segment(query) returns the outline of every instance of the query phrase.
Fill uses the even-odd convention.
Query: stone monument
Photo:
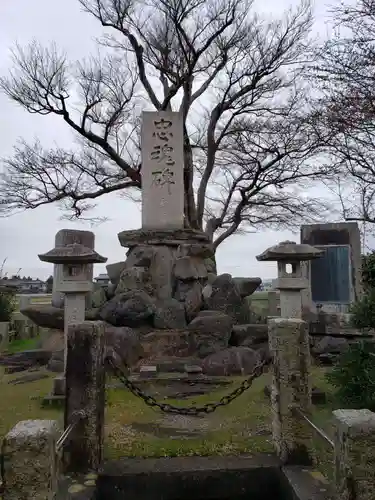
[[[92,277],[92,265],[95,263],[103,263],[108,260],[101,256],[92,249],[78,243],[74,243],[65,246],[57,247],[44,254],[40,254],[39,259],[44,262],[48,262],[61,266],[62,274],[59,286],[59,291],[64,293],[64,337],[65,341],[64,358],[64,374],[66,370],[68,328],[70,324],[83,322],[85,318],[86,294],[90,292],[93,286]],[[64,378],[59,377],[54,385],[62,385],[59,389],[54,390],[54,393],[59,392],[63,392]]]
[[[142,229],[121,231],[118,235],[121,246],[128,248],[125,261],[106,265],[111,284],[93,292],[91,304],[86,304],[85,319],[80,302],[82,320],[103,320],[105,344],[113,348],[134,369],[139,369],[147,362],[152,362],[161,370],[172,360],[177,360],[179,367],[199,361],[220,351],[230,351],[231,359],[239,359],[238,349],[249,354],[249,348],[239,348],[240,342],[247,336],[252,337],[252,316],[247,299],[261,283],[260,278],[234,278],[229,274],[216,275],[215,252],[210,238],[205,232],[184,227],[184,181],[183,126],[181,114],[172,112],[144,113],[142,131]],[[22,311],[28,317],[40,326],[66,330],[70,322],[69,314],[64,316],[63,307],[33,305]],[[49,365],[51,369],[62,372],[61,349],[52,355]],[[68,261],[60,259],[64,247],[60,247],[59,260],[54,255],[46,255],[57,267]],[[241,325],[239,338],[229,344],[234,326]],[[66,292],[65,277],[58,289]],[[94,251],[87,248],[87,253]]]
[[[301,226],[301,243],[313,245],[325,251],[323,257],[316,262],[311,262],[305,266],[305,273],[310,282],[309,286],[303,293],[303,300],[306,310],[316,312],[316,305],[325,313],[347,313],[351,303],[359,299],[362,293],[361,278],[361,237],[358,222],[341,222],[337,223],[314,224]]]
[[[141,141],[142,153],[142,229],[158,229],[162,228],[175,229],[181,229],[184,225],[184,196],[183,173],[184,163],[183,140],[183,119],[181,113],[171,112],[144,112],[142,119]]]
[[[198,290],[200,280],[207,279],[208,270],[203,259],[213,257],[214,253],[209,237],[203,232],[184,228],[184,192],[183,171],[184,167],[183,144],[183,123],[181,114],[174,112],[144,112],[143,118],[141,142],[142,150],[142,228],[138,230],[130,230],[119,233],[118,237],[121,245],[128,248],[126,264],[117,267],[121,273],[116,293],[138,288],[144,289],[157,300],[166,300],[184,296],[192,289]]]

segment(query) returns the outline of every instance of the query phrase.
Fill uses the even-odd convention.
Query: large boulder
[[[195,350],[191,334],[188,330],[156,330],[144,336],[141,340],[144,352],[144,357],[151,360],[167,358],[175,359],[176,358],[184,358],[192,356]]]
[[[31,305],[21,311],[21,313],[27,317],[33,322],[40,327],[45,328],[56,330],[64,330],[64,309],[48,305]],[[90,321],[94,320],[99,319],[98,309],[89,309],[85,311],[85,320]]]
[[[153,287],[151,281],[151,277],[149,272],[147,268],[143,267],[130,267],[124,269],[121,274],[117,288],[115,294],[119,294],[124,293],[131,291],[138,290],[142,290],[151,295],[153,291]]]
[[[145,323],[150,323],[154,314],[156,309],[154,301],[145,291],[131,291],[125,293],[119,294],[106,303],[101,309],[99,313],[101,319],[114,326],[124,326],[135,327],[140,326]]]
[[[195,347],[196,351],[198,357],[203,358],[228,346],[228,342],[230,337],[233,325],[233,319],[228,315],[215,311],[204,311],[205,315],[198,314],[188,326],[188,331],[190,331],[192,335],[192,341]]]
[[[242,324],[240,325],[234,325],[230,340],[230,345],[235,346],[250,346],[254,344],[264,343],[268,341],[268,325],[264,324]]]
[[[244,347],[230,347],[228,348],[212,354],[204,359],[202,365],[202,370],[204,374],[213,376],[250,375],[254,370],[256,366],[260,361],[260,356],[258,352],[250,348]]]
[[[206,285],[204,292],[203,290],[206,309],[220,311],[232,317],[235,323],[244,323],[244,304],[237,286],[230,274],[223,274],[216,277],[216,278],[211,285]],[[208,289],[207,287],[212,287]]]
[[[186,294],[184,302],[184,305],[187,319],[189,322],[193,320],[200,311],[203,304],[202,290],[202,286],[199,282],[195,281],[190,288]]]
[[[261,278],[257,277],[248,277],[250,278],[242,277],[234,277],[233,280],[237,287],[242,298],[252,295],[262,282]]]
[[[173,267],[175,252],[175,250],[166,246],[161,245],[153,247],[153,254],[149,270],[153,287],[153,295],[160,300],[165,300],[171,298],[173,295]]]
[[[128,252],[126,262],[126,268],[135,267],[144,267],[149,268],[151,264],[154,255],[155,249],[151,246],[139,246],[131,248]]]
[[[107,273],[110,280],[112,284],[117,286],[119,282],[121,274],[125,267],[125,263],[126,262],[122,261],[121,262],[117,262],[112,264],[108,264],[106,267]]]
[[[184,257],[180,257],[175,260],[174,269],[174,276],[178,279],[184,281],[203,279],[207,277],[207,270],[202,259],[186,256]]]
[[[177,257],[186,257],[184,256],[193,257],[198,257],[202,259],[212,258],[214,251],[212,243],[181,243],[177,250]]]
[[[107,301],[107,297],[104,288],[100,287],[93,292],[91,297],[92,303],[92,308],[99,308]]]
[[[319,342],[312,350],[313,354],[317,355],[328,354],[341,354],[348,346],[348,341],[344,338],[327,336],[322,338]]]
[[[116,327],[109,325],[105,325],[105,343],[106,347],[113,348],[116,353],[127,366],[132,367],[143,357],[143,350],[138,333],[129,327]]]
[[[109,283],[107,287],[105,288],[106,298],[108,300],[109,300],[114,297],[117,287],[118,286],[112,283]]]
[[[22,315],[23,314],[40,327],[45,328],[49,328],[53,329],[64,330],[64,309],[48,305],[31,305],[21,310]]]
[[[217,270],[216,261],[215,257],[210,257],[203,260],[207,271],[208,273],[217,274]]]
[[[186,327],[186,322],[185,309],[183,304],[175,299],[171,298],[172,299],[157,302],[154,317],[154,327],[158,329],[182,329]]]

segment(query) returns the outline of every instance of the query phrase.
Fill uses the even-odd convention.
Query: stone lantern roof
[[[285,241],[269,248],[255,258],[259,261],[276,261],[281,262],[302,261],[306,261],[321,257],[324,251],[312,246],[308,244],[298,244],[295,242],[289,241]]]
[[[57,264],[82,264],[105,263],[108,259],[98,254],[96,251],[81,244],[74,243],[61,247],[57,247],[44,254],[39,254],[38,256],[41,261]]]

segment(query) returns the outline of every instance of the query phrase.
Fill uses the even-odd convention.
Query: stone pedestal
[[[78,411],[84,411],[86,416],[73,431],[72,437],[67,447],[69,454],[68,469],[77,472],[85,472],[91,470],[97,470],[101,462],[103,443],[105,396],[104,334],[104,324],[100,322],[86,322],[79,324],[70,325],[68,329],[68,353],[66,375],[66,399],[64,427],[67,428]]]
[[[308,416],[311,410],[311,388],[309,375],[310,363],[308,328],[307,323],[299,319],[291,319],[276,318],[268,320],[270,352],[273,357],[271,398],[272,410],[272,429],[274,443],[278,454],[283,463],[292,464],[309,465],[311,461],[308,450],[311,449],[312,430],[294,410],[299,409]]]
[[[111,276],[112,283],[118,284],[116,294],[138,289],[144,290],[157,300],[164,301],[174,298],[180,302],[189,302],[190,308],[195,306],[190,303],[198,295],[201,300],[201,287],[206,283],[208,274],[205,259],[214,255],[214,251],[207,235],[202,232],[185,229],[145,230],[140,229],[120,232],[118,236],[121,245],[129,248],[124,268],[118,267],[119,276]],[[196,309],[202,304],[198,304]]]
[[[28,420],[19,422],[5,437],[4,450],[6,458],[4,466],[4,487],[3,500],[54,500],[57,489],[57,476],[58,466],[56,462],[55,445],[60,434],[60,430],[56,421],[46,420]]]
[[[341,500],[373,500],[375,493],[375,414],[367,409],[361,410],[337,410],[333,412],[335,431],[334,439],[335,451],[335,482],[337,498]]]

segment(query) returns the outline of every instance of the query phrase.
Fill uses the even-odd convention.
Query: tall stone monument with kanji
[[[120,244],[128,249],[126,262],[114,264],[107,267],[109,276],[116,287],[115,295],[136,290],[143,290],[156,301],[170,301],[168,306],[180,310],[180,326],[184,326],[185,319],[184,306],[190,318],[191,309],[199,310],[202,304],[201,291],[207,280],[208,269],[204,261],[213,257],[214,253],[210,239],[204,232],[184,228],[184,152],[183,119],[181,112],[143,112],[141,135],[142,165],[142,228],[135,230],[126,230],[118,234]],[[165,328],[176,326],[168,321]]]
[[[141,138],[142,154],[142,229],[182,229],[184,224],[184,190],[183,171],[184,165],[183,142],[183,122],[181,113],[161,112],[157,113],[151,112],[144,112],[143,117]]]

